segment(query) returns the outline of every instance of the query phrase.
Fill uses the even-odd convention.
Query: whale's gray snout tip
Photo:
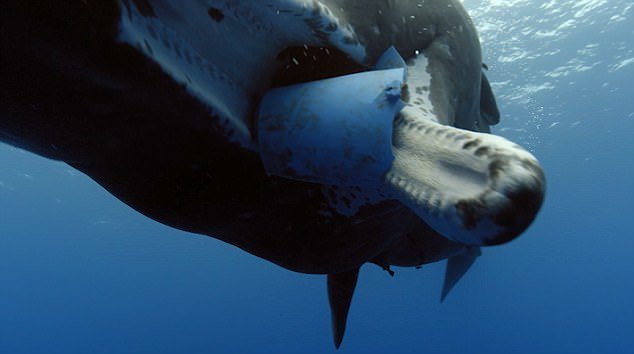
[[[514,239],[524,232],[533,222],[542,206],[544,200],[546,184],[543,170],[536,159],[516,158],[508,156],[500,156],[489,165],[489,175],[491,183],[487,192],[477,198],[462,200],[456,204],[456,208],[462,219],[464,229],[474,230],[483,225],[491,225],[488,230],[497,230],[493,233],[487,232],[480,238],[472,239],[474,245],[483,246],[501,245]]]
[[[492,216],[492,221],[497,225],[501,227],[504,231],[491,238],[484,240],[484,244],[489,246],[504,244],[514,239],[525,231],[532,224],[541,208],[545,198],[546,182],[545,176],[542,168],[536,160],[528,160],[522,159],[509,163],[510,168],[521,173],[515,172],[512,176],[521,176],[518,180],[514,181],[502,191],[504,195],[508,200],[499,211]]]

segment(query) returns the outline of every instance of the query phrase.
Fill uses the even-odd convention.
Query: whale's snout
[[[491,193],[491,199],[484,195],[480,198],[460,200],[456,205],[456,210],[462,218],[464,227],[468,229],[476,229],[479,223],[489,218],[496,227],[502,228],[500,232],[482,240],[482,245],[498,245],[511,241],[525,231],[535,218],[543,203],[545,192],[545,180],[543,170],[535,159],[516,158],[507,156],[498,156],[496,160],[489,164],[489,174],[490,182],[489,190],[484,194]]]
[[[394,162],[386,177],[386,182],[393,192],[394,196],[410,208],[435,230],[449,239],[469,245],[496,245],[510,241],[525,231],[535,218],[543,202],[545,190],[545,179],[543,170],[534,156],[517,145],[499,136],[468,131],[446,126],[418,117],[407,109],[402,111],[394,126]]]

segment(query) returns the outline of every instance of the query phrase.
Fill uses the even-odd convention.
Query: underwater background
[[[396,268],[394,278],[372,264],[362,268],[340,353],[634,353],[634,49],[634,0],[464,0],[465,5],[480,32],[485,61],[503,117],[495,132],[523,145],[540,158],[548,178],[547,200],[535,223],[523,236],[507,245],[483,249],[483,254],[442,305],[439,301],[445,262],[414,269]],[[290,272],[217,240],[168,228],[135,212],[84,175],[67,166],[0,143],[0,353],[333,353],[325,277]]]

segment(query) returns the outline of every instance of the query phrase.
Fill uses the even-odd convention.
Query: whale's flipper
[[[328,296],[330,305],[333,337],[337,350],[341,344],[345,331],[348,313],[358,277],[359,268],[353,270],[341,273],[333,274],[329,274],[327,278]]]
[[[441,298],[442,303],[453,288],[474,263],[477,257],[481,256],[481,251],[479,247],[471,247],[464,253],[448,258],[447,263],[445,276]]]

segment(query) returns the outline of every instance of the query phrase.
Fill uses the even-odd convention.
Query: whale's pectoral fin
[[[358,277],[359,268],[353,270],[341,273],[333,274],[329,274],[327,277],[328,296],[330,305],[332,326],[334,343],[337,349],[340,347],[345,331],[348,313]]]
[[[448,258],[447,263],[445,276],[441,298],[441,302],[443,302],[447,296],[457,283],[463,277],[473,264],[478,256],[482,255],[479,247],[470,247],[466,252],[452,257]]]

